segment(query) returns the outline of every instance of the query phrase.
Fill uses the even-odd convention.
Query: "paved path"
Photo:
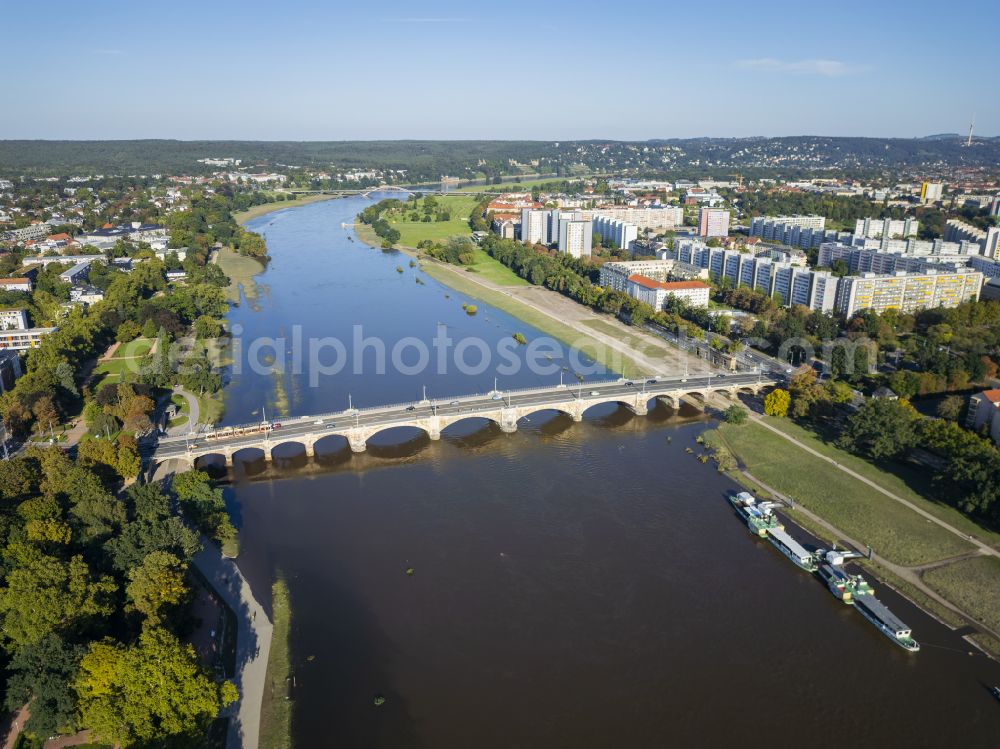
[[[191,394],[179,386],[174,386],[172,392],[181,396],[186,400],[188,409],[188,419],[186,423],[172,427],[168,427],[167,432],[171,435],[182,435],[192,430],[197,426],[200,415],[198,400]]]
[[[818,451],[801,442],[792,436],[769,424],[758,414],[751,410],[750,417],[769,430],[814,456],[831,464],[852,477],[882,494],[914,511],[922,517],[977,547],[980,553],[991,556],[1000,558],[1000,551],[978,540],[904,498],[884,488],[875,482]]]
[[[236,660],[237,666],[236,682],[240,695],[239,703],[229,709],[230,721],[226,745],[228,749],[258,749],[261,704],[265,688],[267,664],[273,627],[264,610],[256,599],[234,560],[224,558],[216,544],[203,538],[204,549],[194,557],[194,564],[224,602],[235,612],[238,623]]]

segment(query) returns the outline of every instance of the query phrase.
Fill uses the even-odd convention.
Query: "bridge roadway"
[[[702,402],[712,393],[719,392],[733,399],[740,393],[756,393],[775,381],[759,372],[689,376],[649,377],[585,383],[571,386],[556,386],[462,396],[448,399],[382,406],[286,419],[273,429],[213,438],[208,436],[224,430],[161,438],[149,457],[155,464],[175,459],[193,465],[196,459],[208,455],[222,455],[230,465],[235,452],[249,448],[261,449],[269,460],[272,448],[280,444],[301,443],[309,456],[314,455],[314,445],[318,440],[335,435],[346,437],[354,452],[365,451],[367,439],[379,432],[394,427],[416,427],[426,432],[431,439],[439,439],[442,430],[459,421],[470,418],[484,418],[497,423],[504,432],[515,432],[520,419],[543,410],[557,410],[580,422],[586,409],[605,403],[621,403],[638,415],[645,415],[650,399],[660,398],[679,408],[681,398],[695,396]],[[259,427],[255,425],[245,425],[234,430]]]

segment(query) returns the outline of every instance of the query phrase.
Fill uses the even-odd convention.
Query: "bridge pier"
[[[648,414],[648,408],[644,402],[640,404],[625,404],[628,409],[634,414],[638,416],[644,416]]]
[[[357,453],[361,453],[366,451],[366,440],[359,438],[353,438],[349,437],[349,444],[352,452]]]
[[[315,443],[311,441],[304,443],[306,457],[310,458],[315,457],[315,446],[314,448]]]
[[[441,436],[440,430],[434,429],[428,429],[427,432],[428,438],[433,441],[440,440]]]

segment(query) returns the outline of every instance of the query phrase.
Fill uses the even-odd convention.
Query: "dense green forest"
[[[530,171],[568,175],[580,170],[697,176],[722,175],[736,167],[746,175],[773,173],[778,163],[785,177],[838,168],[849,174],[904,167],[995,166],[1000,162],[1000,138],[979,138],[973,148],[964,148],[960,137],[916,139],[850,138],[798,136],[779,138],[705,138],[627,142],[598,140],[580,141],[341,141],[315,142],[134,140],[130,141],[0,141],[0,175],[61,176],[80,173],[141,174],[207,173],[215,169],[196,161],[208,157],[231,157],[243,160],[243,165],[286,170],[298,167],[307,168],[407,170],[406,179],[416,181],[438,180],[442,174],[463,177],[515,174]]]

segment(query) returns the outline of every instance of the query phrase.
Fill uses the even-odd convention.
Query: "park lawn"
[[[911,487],[903,477],[889,470],[884,470],[861,457],[840,449],[826,442],[814,432],[787,419],[764,417],[768,423],[795,438],[820,453],[832,458],[844,466],[853,470],[887,490],[913,503],[925,511],[946,522],[966,534],[975,536],[979,540],[1000,550],[1000,534],[983,527],[955,508],[931,500]],[[914,476],[915,481],[923,480],[923,476]],[[929,490],[929,482],[924,482]]]
[[[469,225],[469,216],[477,202],[473,196],[434,196],[439,205],[448,209],[450,213],[450,220],[425,222],[404,220],[402,216],[386,216],[392,226],[400,232],[399,244],[414,247],[423,240],[444,243],[452,236],[471,237],[471,229]],[[419,214],[423,215],[422,201]]]
[[[266,674],[266,681],[261,709],[259,746],[263,749],[287,749],[291,747],[291,714],[292,702],[286,698],[286,680],[292,676],[290,645],[291,609],[287,584],[280,576],[272,586],[272,607],[273,629]]]
[[[718,431],[732,451],[756,478],[800,503],[852,537],[872,547],[876,552],[892,562],[906,566],[914,566],[966,553],[972,549],[971,545],[848,475],[821,459],[811,455],[753,421],[740,426],[720,424]]]
[[[960,561],[926,571],[923,575],[924,582],[939,593],[993,629],[1000,630],[1000,558],[980,556]]]
[[[113,358],[118,359],[134,357],[143,357],[147,355],[153,347],[154,339],[140,337],[131,341],[124,343],[117,349]]]
[[[529,282],[519,276],[510,269],[492,257],[484,250],[477,248],[473,251],[475,262],[468,266],[464,266],[468,272],[474,272],[484,279],[498,285],[507,286],[530,286]]]
[[[124,381],[123,374],[128,371],[136,374],[143,360],[135,359],[128,359],[114,358],[106,361],[100,362],[94,371],[94,378],[101,384],[117,384]]]

